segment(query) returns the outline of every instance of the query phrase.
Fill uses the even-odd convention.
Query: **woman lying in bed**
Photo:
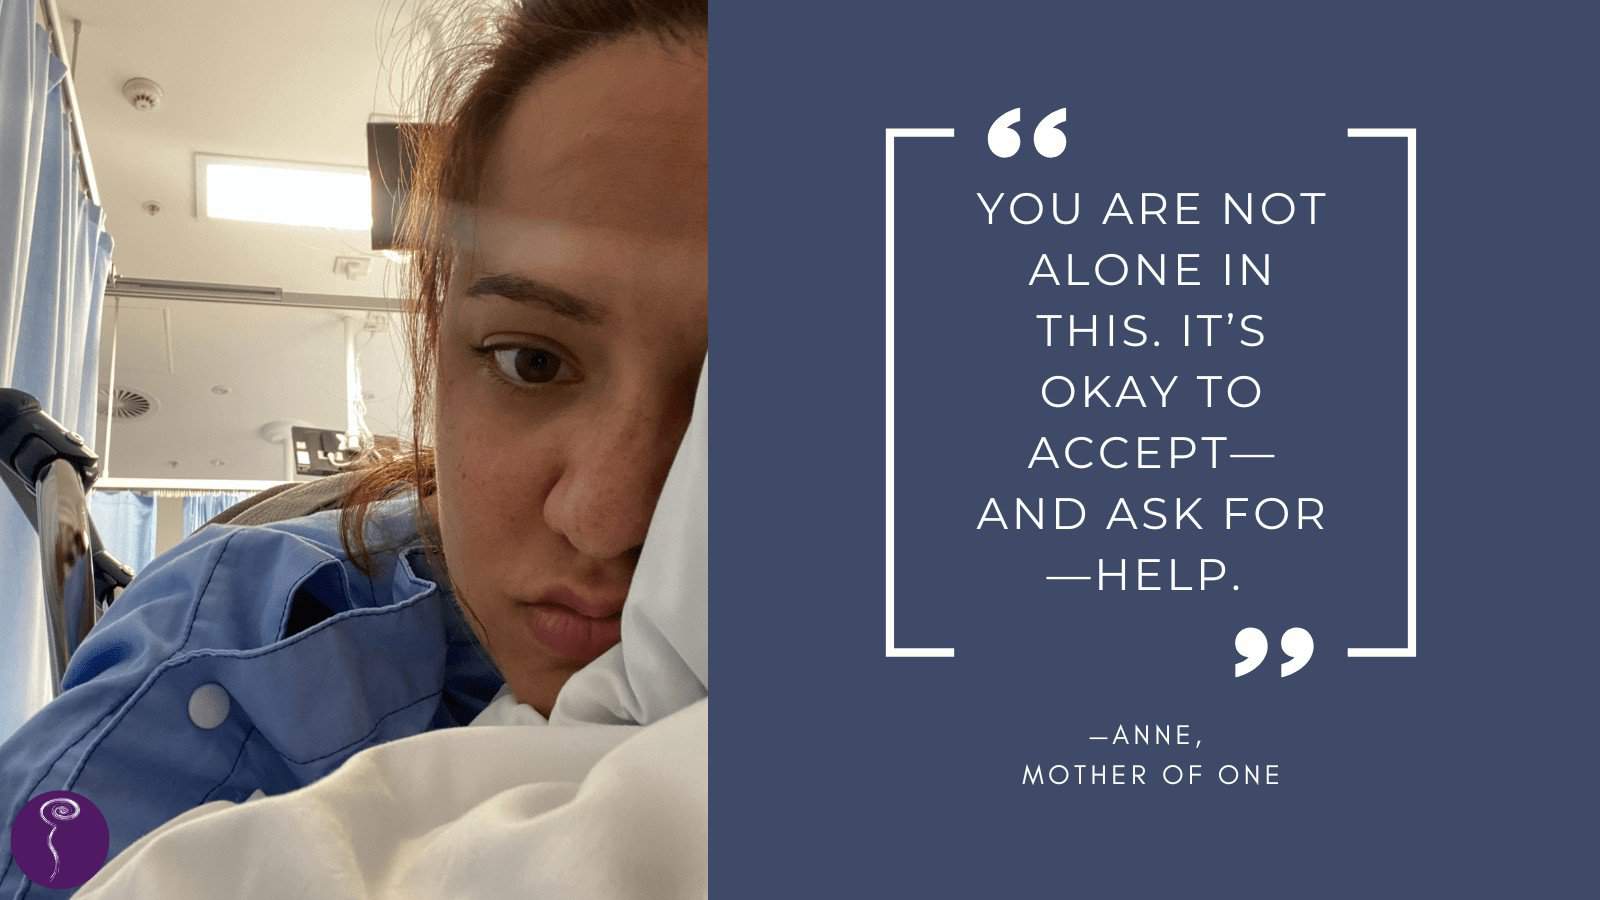
[[[704,0],[525,0],[512,6],[491,43],[439,84],[431,121],[445,124],[426,140],[414,189],[411,348],[417,452],[368,471],[340,510],[261,527],[205,528],[146,568],[87,639],[66,671],[62,693],[0,747],[0,896],[11,897],[28,882],[10,855],[9,823],[33,796],[66,789],[90,799],[108,820],[112,855],[164,822],[203,802],[282,793],[318,780],[364,747],[471,720],[501,688],[546,715],[569,678],[620,640],[620,612],[661,486],[688,419],[706,347],[706,13]]]

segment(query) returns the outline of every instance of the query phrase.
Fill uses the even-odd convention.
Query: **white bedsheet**
[[[707,568],[707,373],[703,368],[692,418],[657,505],[623,614],[621,643],[574,676],[558,697],[549,722],[504,693],[469,727],[436,731],[374,747],[353,757],[331,775],[299,791],[237,805],[220,801],[198,807],[145,836],[113,860],[77,894],[87,900],[158,897],[329,898],[551,897],[556,898],[703,898],[707,892],[708,573]]]
[[[79,892],[85,900],[108,898],[428,898],[704,898],[707,893],[707,699],[650,726],[492,726],[442,730],[371,748],[308,789],[237,805],[219,801],[196,808],[130,846]]]

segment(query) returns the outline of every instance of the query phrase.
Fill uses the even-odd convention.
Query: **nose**
[[[547,497],[544,509],[546,522],[584,556],[600,561],[625,556],[643,543],[654,507],[688,420],[688,407],[681,410],[661,399],[640,398],[633,402],[615,404],[598,422],[592,422],[572,444],[560,476]]]

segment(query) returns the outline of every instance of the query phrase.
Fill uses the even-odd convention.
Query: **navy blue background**
[[[712,737],[712,881],[719,896],[990,896],[1220,891],[1243,896],[1562,896],[1594,887],[1594,549],[1593,241],[1592,25],[1527,6],[1501,17],[1459,10],[1431,15],[1351,3],[1314,15],[1278,5],[1145,5],[1113,12],[1080,4],[721,4],[712,18],[713,649],[720,695]],[[1348,126],[1419,129],[1419,658],[1346,659],[1346,647],[1405,643],[1405,143],[1344,137]],[[897,644],[957,648],[954,660],[883,658],[883,128],[955,127],[956,138],[901,140],[897,156]],[[1155,472],[1026,470],[1036,440],[1081,434],[1225,434],[1278,460]],[[1326,532],[1223,532],[1213,507],[1202,533],[1100,531],[1111,498],[1126,496],[1319,496]],[[1200,252],[1204,288],[1026,288],[1037,254]],[[1223,557],[1238,592],[1104,593],[1044,575],[1090,573],[1098,556]],[[1038,382],[1055,374],[1184,375],[1171,410],[1051,410],[1038,403]],[[1035,312],[1145,312],[1160,350],[1044,350]],[[1074,533],[973,530],[987,496],[1083,497],[1092,525]],[[1316,224],[1219,226],[1221,192],[1326,191]],[[1082,192],[1079,225],[986,226],[974,192]],[[1198,191],[1203,227],[1098,225],[1110,193]],[[1260,349],[1177,350],[1180,312],[1261,312],[1268,340]],[[1141,761],[1148,786],[1022,786],[1024,765]],[[1255,374],[1266,390],[1255,409],[1198,409],[1192,374]],[[1117,748],[1087,741],[1124,723],[1189,723],[1200,748]],[[1272,287],[1220,288],[1222,252],[1272,253]],[[1296,624],[1313,632],[1318,651],[1304,671],[1280,680],[1277,635]],[[1039,117],[1068,107],[1066,155],[1040,160],[1026,143]],[[1275,646],[1261,670],[1234,680],[1233,635],[1260,626]],[[988,123],[1020,105],[1025,149],[1007,161],[987,153]],[[1280,786],[1220,786],[1212,776],[1224,763],[1279,764]],[[1201,785],[1159,784],[1167,762],[1206,767]]]

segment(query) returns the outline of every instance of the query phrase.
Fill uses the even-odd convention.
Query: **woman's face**
[[[474,627],[519,700],[547,713],[566,678],[620,640],[620,614],[658,493],[687,423],[707,340],[707,100],[705,53],[641,35],[588,50],[538,77],[515,100],[486,159],[472,237],[455,264],[440,326],[436,399],[437,516],[452,584],[477,619]]]

